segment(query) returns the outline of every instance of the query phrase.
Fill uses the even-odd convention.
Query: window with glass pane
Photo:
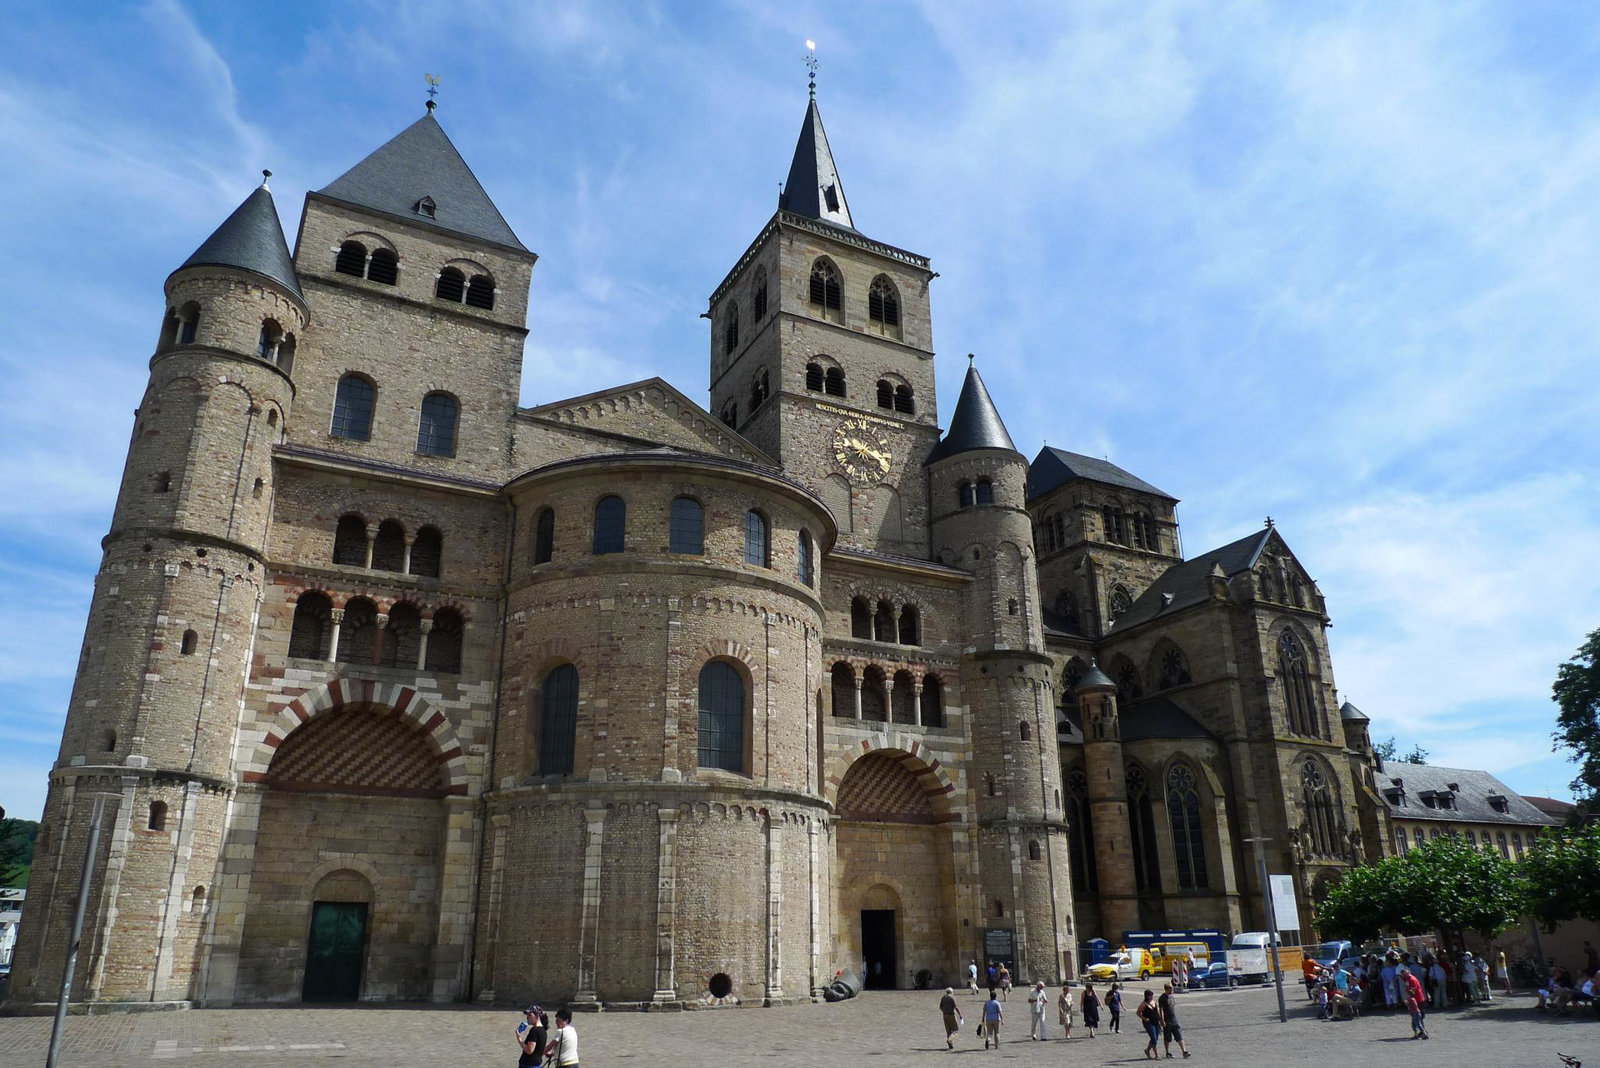
[[[670,517],[669,549],[672,553],[698,555],[704,553],[703,522],[703,506],[696,500],[689,497],[677,497],[672,501]]]
[[[699,678],[699,719],[698,766],[738,772],[744,772],[744,719],[745,697],[742,677],[729,663],[713,660],[701,670]]]
[[[746,532],[744,556],[744,562],[751,565],[764,567],[769,566],[768,545],[768,526],[766,518],[753,510],[746,513]]]
[[[546,677],[542,688],[539,747],[539,774],[544,775],[567,775],[572,773],[574,764],[579,678],[576,668],[570,664],[563,664],[553,669]]]
[[[429,393],[422,402],[416,451],[423,454],[448,457],[455,455],[458,404],[454,397],[444,393]]]
[[[370,436],[375,397],[375,391],[371,383],[360,376],[350,374],[345,376],[338,382],[331,429],[333,436],[362,441],[368,440]]]
[[[624,552],[626,505],[622,498],[615,496],[606,496],[596,503],[594,514],[593,551],[596,555]]]
[[[812,586],[813,580],[812,539],[807,531],[801,530],[798,535],[797,552],[797,579],[806,586]]]
[[[538,515],[535,526],[532,563],[536,565],[549,562],[553,555],[554,515],[552,508],[545,508]]]

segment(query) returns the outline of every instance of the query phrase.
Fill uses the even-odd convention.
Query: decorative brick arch
[[[697,651],[695,658],[689,666],[688,678],[697,679],[702,668],[711,661],[717,659],[726,659],[736,661],[741,664],[749,680],[759,677],[756,667],[754,654],[748,646],[736,641],[723,639],[707,642]]]
[[[897,746],[880,746],[870,737],[834,753],[828,760],[824,798],[831,807],[836,807],[839,787],[852,766],[865,756],[875,753],[896,758],[922,785],[934,810],[941,818],[941,822],[961,820],[959,813],[952,812],[950,799],[957,791],[947,772],[936,757],[917,740],[911,740],[905,748]]]
[[[449,720],[441,713],[435,710],[410,687],[359,679],[337,679],[302,695],[283,708],[268,724],[265,736],[257,746],[242,771],[242,780],[247,783],[263,783],[275,751],[291,733],[313,719],[348,706],[362,706],[387,709],[420,730],[441,761],[447,783],[446,794],[453,796],[467,796],[469,788],[463,748]]]
[[[526,678],[530,685],[537,687],[538,680],[542,680],[547,673],[559,664],[571,663],[583,677],[588,667],[579,644],[570,638],[558,636],[531,643],[527,646],[523,662],[527,667]]]

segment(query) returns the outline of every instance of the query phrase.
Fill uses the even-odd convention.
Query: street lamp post
[[[1253,844],[1257,862],[1265,915],[1268,927],[1269,943],[1279,1011],[1280,1022],[1287,1022],[1287,1014],[1278,949],[1278,925],[1272,901],[1263,844],[1272,840],[1268,837],[1256,836],[1242,839]]]
[[[46,1067],[53,1068],[57,1065],[64,1025],[69,1005],[91,883],[94,872],[106,801],[118,799],[119,795],[99,793],[94,796],[74,916],[58,1001],[47,1052]]]

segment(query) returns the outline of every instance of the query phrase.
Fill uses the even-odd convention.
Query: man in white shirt
[[[558,1012],[556,1020],[557,1025],[553,1039],[555,1047],[553,1063],[561,1068],[578,1068],[579,1064],[577,1034],[571,1023],[570,1009],[563,1009]]]

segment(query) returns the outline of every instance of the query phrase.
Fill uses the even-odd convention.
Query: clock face
[[[862,420],[851,420],[838,425],[834,437],[835,459],[844,470],[858,481],[881,477],[887,473],[891,465],[891,449],[883,435],[870,424]]]

